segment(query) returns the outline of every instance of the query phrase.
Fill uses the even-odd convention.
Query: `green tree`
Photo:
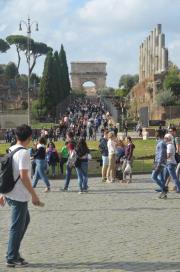
[[[97,90],[97,94],[103,96],[114,96],[115,95],[115,91],[114,88],[110,87],[104,87],[106,88],[102,88]]]
[[[19,72],[20,61],[21,63],[21,57],[20,52],[24,50],[27,46],[27,38],[26,36],[18,35],[11,35],[7,37],[6,38],[7,42],[11,45],[15,45],[18,57],[18,62],[17,67]],[[33,40],[30,41],[33,42]]]
[[[172,91],[169,89],[165,90],[161,90],[161,92],[160,93],[156,95],[156,100],[158,105],[161,106],[167,106],[174,105],[176,100],[175,96],[174,96]]]
[[[57,51],[55,51],[54,56],[54,72],[56,84],[56,100],[57,104],[62,101],[64,97],[63,86],[63,78],[62,67],[60,63],[59,56]]]
[[[31,84],[34,84],[32,85],[40,83],[41,78],[35,73],[32,73],[30,79]]]
[[[15,63],[11,62],[7,64],[5,70],[5,75],[6,75],[8,79],[13,79],[17,76],[18,72],[17,65],[16,67]]]
[[[59,54],[59,58],[62,74],[62,91],[63,95],[62,96],[63,98],[67,97],[70,93],[71,86],[70,85],[69,75],[67,61],[66,57],[66,53],[64,49],[63,45],[61,45],[60,53]]]
[[[165,89],[170,89],[173,93],[173,94],[177,96],[180,95],[180,76],[178,68],[174,66],[171,66],[169,69],[169,70],[164,80],[164,85]]]
[[[128,92],[127,90],[123,88],[120,88],[115,90],[115,95],[118,96],[123,97],[127,96]]]
[[[28,61],[28,41],[26,36],[20,35],[11,35],[6,38],[6,39],[10,45],[15,45],[18,56],[18,72],[19,70],[19,69],[21,58],[20,52],[24,51],[27,61]],[[30,69],[30,74],[31,74],[36,64],[37,58],[38,58],[43,55],[45,55],[50,51],[52,51],[52,48],[48,47],[45,43],[37,42],[36,42],[32,39],[30,39],[30,56],[31,56],[33,60]]]
[[[32,64],[30,68],[30,74],[31,74],[36,64],[37,60],[37,58],[41,57],[43,55],[47,55],[48,52],[53,50],[51,49],[53,48],[48,47],[45,43],[39,42],[32,42],[31,46],[31,50],[30,53],[32,57],[33,61],[32,60]],[[28,53],[27,48],[28,47],[24,48],[25,50],[25,54],[28,61]]]
[[[2,39],[0,39],[0,51],[1,53],[5,53],[10,47],[8,43]]]
[[[0,74],[4,74],[6,66],[7,65],[1,64],[0,65]]]
[[[129,93],[130,91],[132,88],[132,87],[136,85],[139,79],[139,76],[137,75],[123,74],[125,75],[122,75],[119,81],[119,87],[122,88],[122,87],[128,91]]]
[[[54,102],[54,95],[55,91],[54,86],[54,80],[53,69],[54,71],[53,64],[54,64],[52,52],[48,52],[48,53],[45,60],[43,75],[41,80],[40,87],[39,106],[40,104],[41,113],[44,115],[51,114],[53,117],[55,114],[56,108]]]
[[[40,106],[38,98],[37,100],[33,100],[31,106],[31,110],[32,118],[37,120],[40,116],[39,113],[40,115]]]

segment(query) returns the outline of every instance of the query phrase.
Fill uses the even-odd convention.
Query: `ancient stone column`
[[[141,81],[147,78],[152,78],[154,74],[158,74],[163,72],[167,70],[168,64],[168,50],[165,49],[165,36],[161,31],[161,24],[158,24],[155,28],[150,34],[144,41],[141,45],[139,51],[139,81]]]
[[[153,53],[153,31],[151,31],[150,38],[150,53],[149,51],[150,55],[150,76],[152,76],[153,72],[153,55],[152,57]]]
[[[145,76],[145,58],[144,47],[144,43],[142,43],[142,80],[144,80]]]
[[[149,59],[149,38],[148,36],[146,40],[147,44],[147,78],[149,78],[149,62],[150,64]]]
[[[161,24],[157,24],[156,30],[156,34],[158,37],[161,33]]]
[[[144,41],[145,45],[145,78],[149,77],[148,76],[148,44],[147,39]]]
[[[162,56],[162,51],[165,46],[165,36],[162,32],[159,36],[159,70],[158,68],[159,72],[162,72],[164,70],[163,68],[162,61],[163,63]]]
[[[168,67],[168,49],[164,48],[162,48],[162,71],[167,71]]]
[[[142,80],[142,43],[139,48],[139,82],[143,81]]]
[[[156,29],[154,29],[153,34],[153,75],[156,71]]]

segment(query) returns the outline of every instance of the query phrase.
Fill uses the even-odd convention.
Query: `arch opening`
[[[96,84],[92,81],[85,81],[82,85],[82,87],[85,92],[87,96],[92,96],[96,95],[96,90],[97,92],[96,88]]]

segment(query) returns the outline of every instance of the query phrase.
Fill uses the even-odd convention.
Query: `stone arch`
[[[106,69],[106,63],[104,62],[72,62],[71,65],[71,74],[70,72],[71,77],[72,89],[75,90],[82,90],[83,88],[83,84],[88,81],[90,81],[94,83],[96,87],[96,90],[99,89],[106,87],[106,78],[107,74]]]

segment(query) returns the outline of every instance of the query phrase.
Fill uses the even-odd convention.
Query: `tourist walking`
[[[131,183],[132,181],[132,174],[133,158],[133,154],[135,147],[135,146],[132,141],[132,139],[129,135],[127,138],[127,145],[125,147],[125,155],[123,164],[122,168],[123,172],[123,182]],[[126,176],[129,175],[129,181],[126,180]]]
[[[175,185],[176,191],[178,193],[180,193],[180,182],[176,174],[176,166],[177,164],[175,158],[175,147],[173,141],[173,136],[170,134],[166,134],[164,137],[165,143],[166,141],[167,149],[167,157],[166,174],[166,181],[169,176],[172,178],[172,179]]]
[[[76,151],[77,155],[77,159],[75,165],[76,170],[78,178],[79,188],[79,193],[86,193],[88,190],[88,160],[89,150],[87,146],[86,142],[84,138],[80,138],[77,144]]]
[[[37,150],[37,142],[34,142],[32,146],[29,150],[30,157],[31,161],[31,179],[33,177],[35,173],[36,163],[34,157],[35,154]]]
[[[166,165],[167,159],[167,147],[165,142],[164,141],[164,134],[162,130],[158,130],[156,133],[157,143],[156,147],[154,165],[154,169],[152,172],[152,177],[153,181],[157,183],[159,186],[161,190],[161,192],[159,196],[159,198],[166,198],[167,196],[167,189],[165,185],[164,170]]]
[[[46,188],[45,188],[44,192],[49,192],[50,190],[50,184],[47,176],[45,172],[46,167],[47,169],[46,154],[46,139],[45,137],[41,137],[37,146],[37,150],[34,156],[36,164],[35,174],[34,175],[32,183],[34,188],[36,187],[39,180],[40,179],[42,179],[45,184]]]
[[[76,158],[77,158],[74,144],[70,142],[70,143],[67,144],[68,152],[68,157],[66,165],[66,175],[64,187],[63,191],[67,191],[69,190],[69,186],[71,177],[72,170],[75,165]]]
[[[177,165],[176,170],[176,174],[178,177],[179,179],[180,177],[180,137],[177,136],[177,131],[176,127],[173,127],[169,129],[169,133],[173,136],[173,143],[175,147],[175,158]]]
[[[108,184],[109,183],[115,182],[115,177],[116,161],[116,144],[117,146],[116,140],[114,134],[114,132],[109,132],[108,135],[108,141],[107,145],[108,149],[108,167],[106,176]]]
[[[99,148],[102,158],[102,182],[106,182],[107,171],[108,167],[108,145],[107,147],[108,139],[108,131],[106,130],[105,129],[103,137],[100,139]]]
[[[7,252],[6,257],[6,263],[7,267],[21,267],[28,266],[28,264],[25,260],[20,254],[20,249],[23,238],[27,230],[30,221],[30,217],[28,207],[28,203],[31,197],[33,205],[37,206],[41,204],[39,199],[35,191],[32,187],[30,178],[31,166],[30,157],[29,153],[27,149],[29,144],[31,140],[32,131],[30,127],[26,125],[22,125],[16,129],[16,137],[17,141],[16,145],[10,147],[10,152],[17,151],[13,156],[13,172],[14,180],[18,180],[17,181],[14,187],[10,192],[3,196],[0,196],[0,202],[2,206],[7,202],[11,208],[11,224],[9,232],[9,239]],[[22,148],[19,150],[16,149]]]
[[[69,154],[68,151],[68,147],[67,149],[68,142],[65,142],[65,146],[64,144],[62,148],[61,147],[60,156],[60,171],[63,176],[64,170],[64,164],[67,162]]]
[[[59,158],[58,153],[56,149],[55,144],[53,142],[49,142],[51,143],[48,143],[46,151],[46,159],[49,167],[51,168],[52,172],[52,177],[54,178],[56,175],[56,166],[59,161]]]
[[[66,166],[66,174],[64,188],[63,190],[66,191],[69,189],[69,185],[71,177],[72,170],[74,166],[73,164],[75,155],[75,150],[76,142],[74,140],[74,135],[71,131],[67,133],[66,138],[68,153],[68,158]]]

